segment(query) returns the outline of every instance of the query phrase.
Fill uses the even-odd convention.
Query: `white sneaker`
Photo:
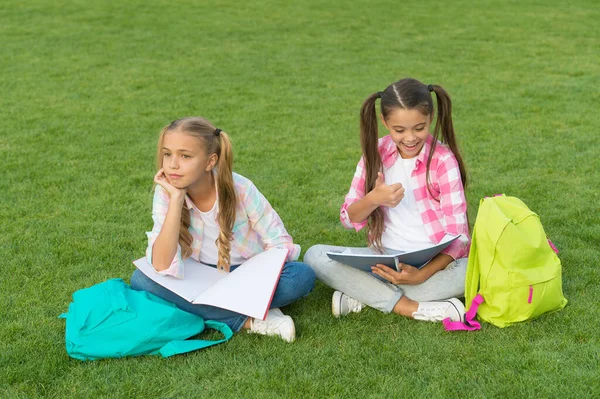
[[[413,312],[412,317],[417,320],[422,320],[436,322],[449,318],[453,321],[460,321],[464,322],[465,308],[461,301],[456,298],[452,298],[450,299],[441,301],[419,302],[418,308],[416,312]]]
[[[293,342],[295,339],[295,326],[291,317],[283,314],[279,308],[273,308],[268,311],[267,316],[265,320],[252,319],[250,328],[247,332],[271,336],[278,336],[288,342]]]
[[[355,312],[357,313],[361,311],[364,305],[356,299],[350,297],[343,293],[339,291],[334,291],[332,299],[332,312],[335,318],[349,314],[347,313]]]

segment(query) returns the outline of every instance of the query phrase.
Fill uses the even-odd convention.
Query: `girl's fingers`
[[[399,267],[401,271],[397,271],[385,265],[381,264],[374,265],[372,268],[373,272],[384,278],[392,283],[397,284],[407,283],[408,274],[402,272],[403,267],[408,266],[401,263],[400,262]]]
[[[164,174],[163,169],[160,169],[156,174],[153,179],[155,183],[159,184],[162,186],[161,182],[163,182],[167,179],[166,178]]]
[[[375,266],[372,267],[372,272],[377,275],[391,282],[392,282],[391,277],[386,273],[380,269]]]
[[[390,279],[393,275],[394,270],[387,266],[382,264],[377,264],[373,266],[372,267],[372,271],[376,272],[381,276]]]
[[[392,197],[389,201],[383,205],[390,207],[394,207],[398,205],[402,200],[404,196],[403,194],[399,195],[396,195]]]
[[[375,183],[375,187],[379,187],[380,186],[385,185],[383,178],[383,174],[380,172],[378,172],[378,176]]]
[[[377,264],[374,266],[385,272],[390,272],[394,270],[385,265],[381,264]]]
[[[166,189],[168,189],[168,183],[165,177],[164,176],[162,177],[156,177],[154,181],[157,184]]]
[[[154,182],[162,187],[169,192],[170,192],[173,187],[171,186],[166,178],[162,169],[155,175],[154,180]]]
[[[184,188],[182,189],[177,188],[170,184],[168,180],[164,174],[161,169],[154,177],[154,182],[161,187],[167,191],[168,195],[172,198],[173,195],[177,195],[182,194],[185,196],[188,190]]]

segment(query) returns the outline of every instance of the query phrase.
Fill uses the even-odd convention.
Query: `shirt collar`
[[[185,204],[187,208],[188,209],[190,210],[196,207],[195,206],[193,203],[193,202],[190,197],[186,194],[184,200],[185,198]]]

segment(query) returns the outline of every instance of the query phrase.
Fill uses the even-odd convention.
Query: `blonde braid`
[[[221,131],[219,135],[220,145],[220,150],[219,159],[217,165],[217,181],[219,201],[219,213],[218,220],[220,228],[220,233],[216,242],[218,249],[218,267],[229,272],[230,262],[230,255],[233,225],[235,221],[235,211],[237,200],[233,180],[232,170],[233,158],[231,142],[227,134]]]

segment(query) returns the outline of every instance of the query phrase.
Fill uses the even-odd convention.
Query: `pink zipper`
[[[532,303],[533,289],[533,285],[530,285],[529,288],[529,292],[528,303]]]

